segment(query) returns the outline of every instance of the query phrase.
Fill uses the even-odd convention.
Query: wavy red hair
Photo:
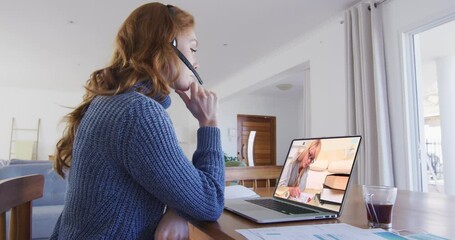
[[[109,65],[105,68],[94,71],[85,85],[86,90],[81,104],[63,118],[68,123],[63,135],[56,145],[54,168],[59,175],[65,178],[65,170],[71,167],[73,145],[77,129],[88,107],[94,98],[99,95],[110,96],[124,93],[139,83],[148,82],[154,87],[150,89],[142,89],[143,93],[149,97],[161,99],[168,95],[170,91],[169,83],[176,80],[179,74],[179,60],[170,42],[180,34],[194,27],[194,20],[193,16],[177,7],[164,5],[160,3],[148,3],[137,8],[130,14],[119,29],[116,39],[113,55]]]

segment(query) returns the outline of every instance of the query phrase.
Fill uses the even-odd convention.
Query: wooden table
[[[455,214],[455,209],[453,205],[455,202],[455,196],[447,196],[442,194],[414,192],[398,190],[397,199],[393,212],[393,229],[400,230],[408,230],[412,232],[428,232],[443,237],[451,239],[455,239],[455,224],[452,218]],[[257,224],[225,210],[217,222],[192,222],[189,224],[190,232],[190,238],[199,240],[212,239],[246,239],[234,230],[238,229],[242,229],[266,227],[289,226],[313,224],[345,223],[362,228],[368,228],[367,224],[366,211],[359,186],[352,186],[348,193],[347,202],[340,218],[328,220],[305,221],[271,224]],[[274,190],[258,189],[255,191],[262,196],[271,196]]]

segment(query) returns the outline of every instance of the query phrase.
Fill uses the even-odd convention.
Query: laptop
[[[338,218],[341,214],[351,178],[352,171],[361,141],[361,136],[339,136],[335,137],[297,139],[292,140],[272,197],[225,199],[225,209],[257,223],[268,223],[323,219]]]

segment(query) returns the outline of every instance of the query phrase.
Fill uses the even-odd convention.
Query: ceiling
[[[78,1],[58,0],[42,0],[38,1],[17,0],[0,3],[0,86],[67,91],[80,91],[86,80],[94,70],[104,67],[110,57],[116,33],[122,22],[132,10],[146,2],[139,0],[122,1],[118,0],[82,0]],[[289,0],[273,1],[253,0],[245,1],[237,0],[221,1],[193,0],[189,1],[179,0],[170,0],[164,3],[178,6],[192,13],[196,20],[196,31],[200,44],[197,55],[201,66],[199,72],[208,89],[252,64],[280,46],[289,42],[353,5],[361,0]],[[287,81],[299,82],[299,78]]]

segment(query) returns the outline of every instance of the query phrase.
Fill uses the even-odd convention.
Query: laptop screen
[[[289,149],[284,165],[283,169],[273,196],[298,203],[304,203],[333,211],[339,212],[345,195],[358,150],[361,138],[360,136],[349,136],[347,137],[315,138],[311,139],[297,139],[293,140]]]

